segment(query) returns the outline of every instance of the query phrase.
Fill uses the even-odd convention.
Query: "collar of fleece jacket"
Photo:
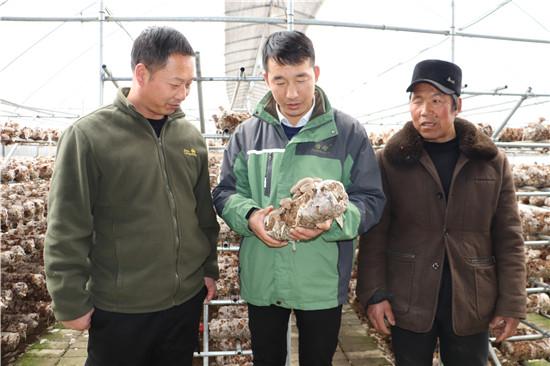
[[[423,147],[423,142],[422,138],[413,125],[411,121],[408,121],[401,130],[391,137],[384,149],[384,155],[391,163],[399,165],[411,165],[417,163],[422,155]],[[456,118],[454,122],[456,133],[459,140],[459,148],[462,153],[470,159],[479,160],[489,160],[497,156],[498,150],[491,138],[479,131],[472,123],[460,118]]]

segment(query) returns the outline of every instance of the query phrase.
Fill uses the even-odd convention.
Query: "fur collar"
[[[390,162],[400,165],[409,165],[418,162],[422,154],[423,148],[423,141],[420,135],[414,127],[411,121],[405,124],[403,128],[390,138],[384,150],[384,155]],[[456,118],[454,122],[457,136],[459,140],[459,148],[462,153],[470,159],[479,160],[489,160],[495,157],[499,151],[490,138],[478,130],[476,126],[469,122],[460,118]]]

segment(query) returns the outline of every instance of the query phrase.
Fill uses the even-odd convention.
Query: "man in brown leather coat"
[[[416,65],[409,88],[411,121],[389,140],[385,148],[378,156],[387,202],[381,222],[362,238],[360,245],[357,294],[373,326],[380,332],[392,335],[392,344],[398,366],[431,365],[436,341],[440,341],[441,356],[445,366],[485,366],[488,358],[488,329],[494,327],[498,342],[514,334],[519,320],[524,317],[526,304],[524,249],[511,169],[503,152],[498,150],[490,138],[478,131],[474,125],[456,116],[461,110],[461,69],[455,64],[438,60],[425,60]]]

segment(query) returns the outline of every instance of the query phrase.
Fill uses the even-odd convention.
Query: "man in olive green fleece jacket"
[[[216,243],[219,227],[213,210],[209,184],[207,149],[201,134],[185,118],[178,105],[187,97],[194,74],[194,51],[184,36],[176,30],[165,27],[147,28],[135,41],[132,50],[133,83],[131,87],[120,90],[115,102],[82,118],[66,130],[59,142],[56,164],[49,197],[48,227],[45,245],[45,265],[48,289],[52,298],[55,315],[66,327],[79,330],[89,329],[88,357],[86,365],[191,365],[197,338],[203,300],[210,301],[216,294],[215,280],[218,276]]]

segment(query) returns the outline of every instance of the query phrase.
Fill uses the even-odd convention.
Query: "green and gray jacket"
[[[373,151],[364,128],[354,119],[343,113],[332,109],[323,91],[316,88],[316,103],[310,121],[289,142],[277,117],[275,100],[269,92],[259,104],[253,117],[237,127],[225,152],[219,184],[213,192],[216,210],[231,228],[243,236],[239,254],[241,297],[250,303],[259,306],[275,304],[282,307],[306,310],[325,309],[335,307],[347,301],[348,288],[357,236],[377,223],[381,215],[385,201],[382,189],[380,174]],[[253,208],[262,208],[271,205],[278,208],[280,199],[290,196],[290,188],[303,177],[316,177],[341,181],[346,188],[350,202],[344,216],[344,224],[341,229],[335,221],[330,230],[313,240],[296,244],[294,251],[291,245],[280,248],[269,248],[249,230],[246,215]]]
[[[204,276],[218,278],[216,243],[219,228],[213,208],[209,185],[208,161],[206,145],[199,131],[184,119],[184,114],[179,110],[168,117],[159,139],[147,120],[135,110],[126,98],[128,88],[119,93],[114,103],[85,116],[66,130],[59,142],[55,168],[49,196],[48,225],[45,242],[45,266],[48,290],[53,300],[53,309],[58,320],[71,320],[79,317],[94,307],[109,311],[128,313],[139,313],[163,310],[188,300],[204,287]]]

